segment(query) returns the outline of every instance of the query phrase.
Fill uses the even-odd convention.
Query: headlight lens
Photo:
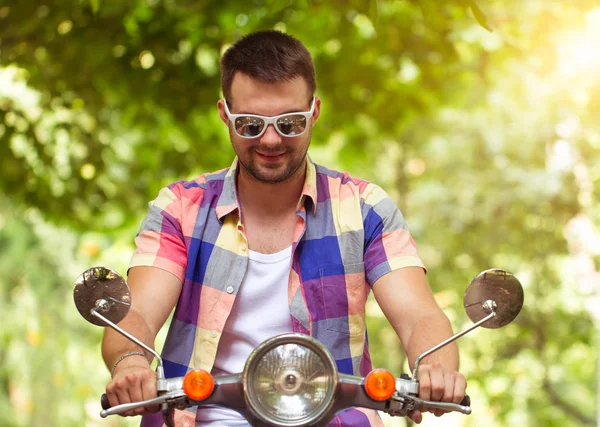
[[[334,361],[328,351],[317,341],[307,336],[292,334],[286,334],[271,339],[260,345],[249,358],[244,371],[243,377],[246,401],[249,407],[256,416],[276,426],[296,426],[315,423],[331,408],[337,383],[337,369]]]

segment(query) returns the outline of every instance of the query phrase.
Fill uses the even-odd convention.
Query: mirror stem
[[[145,344],[132,335],[127,332],[112,322],[96,311],[96,309],[91,309],[90,312],[91,315],[98,318],[104,322],[113,329],[121,334],[144,349],[149,352],[157,359],[158,363],[157,370],[157,380],[165,379],[162,359],[156,351]]]
[[[486,311],[491,310],[490,314],[476,323],[464,330],[451,337],[439,344],[423,353],[416,358],[414,365],[413,375],[412,379],[418,381],[418,374],[419,364],[422,359],[428,356],[434,352],[442,348],[456,340],[461,337],[467,333],[480,326],[484,323],[496,316],[495,308],[492,308],[494,304],[491,301]]]

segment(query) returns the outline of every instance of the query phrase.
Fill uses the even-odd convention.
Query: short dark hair
[[[231,85],[236,72],[240,72],[254,79],[268,83],[273,83],[292,80],[297,77],[302,77],[306,81],[311,98],[316,90],[316,80],[313,62],[308,49],[298,40],[291,36],[275,30],[268,30],[255,32],[245,36],[229,47],[223,55],[221,61],[221,81],[223,93],[226,99],[231,99]]]

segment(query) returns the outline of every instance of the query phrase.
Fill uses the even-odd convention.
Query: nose
[[[281,135],[277,132],[272,124],[270,124],[265,131],[260,140],[261,143],[265,145],[272,146],[281,144],[282,140]]]

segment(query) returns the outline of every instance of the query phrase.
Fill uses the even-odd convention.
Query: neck
[[[240,163],[237,181],[238,198],[243,210],[266,216],[276,216],[280,214],[288,212],[292,209],[295,211],[299,200],[301,196],[306,174],[306,160],[304,165],[297,170],[294,174],[284,181],[276,183],[270,183],[259,181],[248,173]]]

